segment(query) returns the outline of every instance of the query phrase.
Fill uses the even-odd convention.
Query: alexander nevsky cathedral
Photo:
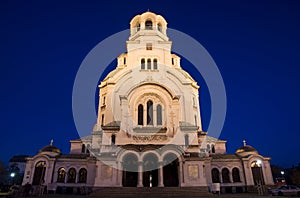
[[[69,154],[64,154],[51,143],[43,148],[34,156],[27,158],[26,167],[23,184],[42,185],[59,190],[73,191],[82,186],[92,189],[107,187],[131,187],[135,188],[154,187],[196,187],[209,190],[215,183],[219,184],[222,192],[241,192],[250,191],[258,185],[274,185],[270,167],[270,158],[261,156],[256,149],[249,145],[244,141],[234,154],[226,154],[226,141],[209,136],[202,128],[199,99],[199,86],[189,73],[181,69],[180,57],[171,53],[172,41],[169,40],[167,33],[167,22],[162,16],[148,11],[140,15],[136,15],[130,22],[130,34],[126,42],[127,52],[119,55],[115,69],[109,73],[99,85],[99,102],[97,122],[89,135],[80,139],[70,141],[70,150]],[[115,45],[124,45],[123,42]]]

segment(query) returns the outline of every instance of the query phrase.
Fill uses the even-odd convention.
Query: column
[[[163,161],[159,162],[159,166],[158,177],[158,187],[164,187],[163,180],[163,162],[161,162]]]
[[[138,164],[138,182],[137,187],[143,187],[143,168],[142,165],[143,167],[143,162],[141,161],[139,161]]]
[[[185,162],[181,161],[179,163],[180,168],[179,169],[180,180],[181,180],[180,186],[182,186],[182,183],[183,185],[185,181],[184,180],[184,168],[183,163]]]

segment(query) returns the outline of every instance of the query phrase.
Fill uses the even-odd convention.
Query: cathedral
[[[99,100],[97,121],[89,136],[70,141],[70,150],[69,154],[64,154],[52,143],[40,149],[36,155],[27,158],[23,184],[43,185],[61,192],[65,191],[72,192],[81,187],[96,189],[102,187],[131,187],[135,188],[152,187],[197,187],[210,191],[215,184],[219,185],[222,192],[244,192],[254,190],[259,185],[269,186],[274,185],[270,165],[270,158],[260,155],[258,151],[244,141],[242,147],[238,148],[234,154],[226,154],[226,141],[209,136],[202,128],[199,99],[199,86],[189,73],[182,69],[179,56],[171,52],[172,43],[169,39],[167,33],[167,22],[162,16],[148,11],[140,15],[136,15],[130,22],[130,34],[126,42],[127,52],[118,56],[116,68],[107,75],[101,82],[99,86]]]

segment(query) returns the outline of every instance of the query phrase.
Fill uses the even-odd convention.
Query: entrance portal
[[[264,185],[264,182],[262,169],[261,165],[262,165],[260,160],[256,160],[258,161],[255,161],[251,163],[251,167],[253,179],[255,185]]]
[[[44,183],[44,180],[46,168],[46,162],[44,161],[40,161],[36,164],[35,168],[33,180],[32,185],[39,185]]]
[[[179,166],[179,162],[177,156],[174,154],[170,154],[166,155],[163,161],[164,162],[163,173],[163,182],[165,187],[175,187],[179,186],[178,172]]]
[[[143,186],[146,187],[157,187],[158,185],[158,158],[153,154],[148,154],[144,157],[143,162]]]
[[[127,154],[123,159],[123,174],[122,185],[125,187],[137,187],[138,177],[138,158],[133,154]]]

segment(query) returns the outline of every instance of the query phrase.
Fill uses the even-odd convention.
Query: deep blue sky
[[[220,138],[228,140],[227,147],[229,153],[233,153],[242,143],[245,138],[248,144],[258,149],[261,154],[272,157],[271,163],[286,166],[300,163],[299,123],[300,99],[299,87],[300,83],[300,7],[298,1],[270,1],[176,1],[172,0],[92,1],[19,1],[1,0],[0,5],[0,60],[1,108],[0,115],[2,140],[0,146],[0,161],[7,161],[12,155],[19,154],[33,155],[53,138],[55,145],[65,153],[69,151],[69,140],[78,138],[72,115],[72,88],[76,73],[82,61],[91,49],[106,37],[129,27],[130,20],[136,15],[148,10],[163,15],[168,23],[168,27],[185,32],[200,42],[208,51],[214,59],[223,77],[227,92],[228,108],[226,121]],[[204,129],[208,126],[210,115],[210,106],[209,95],[206,86],[199,75],[192,74],[201,86],[200,94]],[[182,67],[192,72],[188,62],[184,61]],[[116,43],[117,47],[126,43]]]

